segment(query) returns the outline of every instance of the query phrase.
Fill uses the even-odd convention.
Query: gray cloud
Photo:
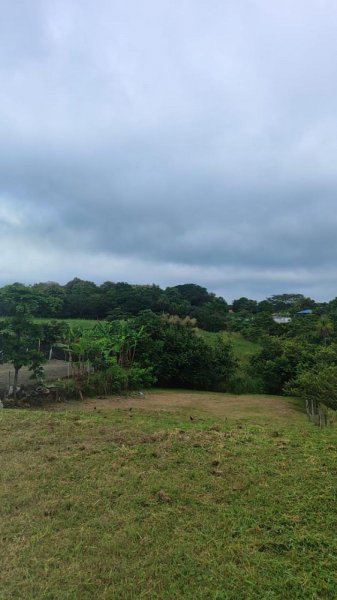
[[[64,281],[76,275],[101,281],[109,278],[168,285],[185,281],[199,282],[229,299],[243,295],[261,297],[282,291],[300,291],[322,299],[336,296],[337,222],[336,204],[337,102],[337,8],[333,0],[289,2],[259,0],[207,3],[189,0],[174,2],[98,1],[95,5],[77,0],[14,1],[4,6],[0,30],[0,137],[0,281],[55,279]]]

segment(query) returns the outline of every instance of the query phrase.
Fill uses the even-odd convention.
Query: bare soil
[[[44,365],[45,372],[47,380],[51,380],[68,376],[68,363],[58,360],[51,360]],[[0,364],[0,390],[8,387],[9,383],[13,383],[14,374],[14,370],[11,364]],[[19,384],[23,384],[31,382],[30,377],[31,373],[27,367],[23,367],[20,371],[19,376]]]
[[[84,399],[83,401],[75,400],[47,406],[48,410],[92,411],[97,410],[134,410],[175,412],[182,409],[190,413],[192,419],[206,413],[221,417],[248,418],[254,416],[287,418],[297,415],[302,411],[298,404],[295,400],[283,397],[262,395],[236,395],[207,392],[194,392],[182,390],[153,390],[147,392],[142,396],[116,397],[117,396]]]

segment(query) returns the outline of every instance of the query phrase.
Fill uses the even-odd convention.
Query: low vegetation
[[[228,600],[295,599],[334,599],[336,595],[337,542],[335,537],[337,436],[335,428],[322,430],[312,427],[297,404],[286,398],[178,393],[150,393],[146,398],[125,400],[96,401],[61,406],[57,411],[0,411],[0,453],[2,482],[0,503],[2,552],[0,576],[1,600],[19,598],[78,600],[124,598],[178,599],[213,598]]]

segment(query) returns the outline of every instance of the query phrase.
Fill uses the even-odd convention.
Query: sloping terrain
[[[336,493],[337,433],[335,429],[320,430],[309,424],[297,404],[290,399],[271,397],[238,397],[216,394],[158,391],[143,398],[111,399],[72,403],[53,410],[0,410],[1,543],[0,600],[25,599],[39,600],[136,599],[212,599],[237,600],[336,599],[337,540],[335,535],[337,518]]]

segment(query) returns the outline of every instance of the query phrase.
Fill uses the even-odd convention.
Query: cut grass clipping
[[[335,599],[337,595],[336,479],[337,429],[320,430],[310,425],[292,401],[278,398],[264,398],[269,410],[263,411],[263,397],[259,410],[253,413],[240,395],[241,414],[235,406],[235,399],[220,395],[198,394],[199,404],[194,412],[191,404],[169,406],[170,396],[163,393],[167,403],[147,408],[147,399],[114,402],[115,408],[100,408],[99,400],[85,411],[1,411],[1,543],[0,600],[166,599],[270,600],[275,599]],[[275,401],[274,415],[270,408]]]

